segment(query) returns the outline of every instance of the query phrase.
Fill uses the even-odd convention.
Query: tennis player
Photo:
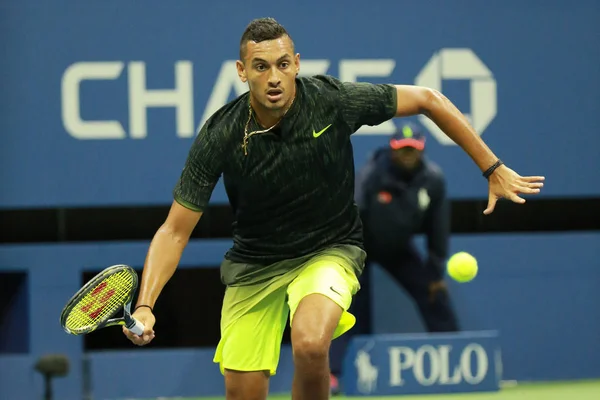
[[[207,206],[214,187],[221,175],[235,216],[233,246],[225,255],[221,268],[222,281],[227,286],[222,308],[221,337],[214,358],[224,375],[227,399],[267,399],[269,376],[276,374],[283,331],[289,317],[295,368],[292,399],[321,400],[329,397],[329,366],[328,353],[331,341],[351,328],[356,320],[347,310],[359,286],[357,278],[362,272],[365,259],[359,213],[354,201],[354,163],[350,136],[363,125],[377,125],[394,117],[425,114],[466,152],[489,180],[489,202],[485,215],[493,212],[497,199],[504,197],[518,203],[526,202],[518,195],[538,193],[544,177],[522,177],[501,163],[453,104],[437,91],[422,87],[385,84],[345,83],[329,76],[299,77],[300,57],[288,32],[273,18],[252,20],[242,35],[237,70],[240,80],[249,85],[249,91],[221,108],[203,126],[191,148],[180,177],[174,189],[174,199],[168,216],[152,240],[145,262],[139,296],[134,314],[147,328],[141,338],[124,329],[128,338],[137,345],[146,345],[154,338],[152,309],[163,287],[174,273],[191,234]],[[189,304],[189,313],[200,312],[201,304]]]

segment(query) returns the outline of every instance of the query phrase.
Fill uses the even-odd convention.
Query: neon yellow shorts
[[[353,296],[360,287],[355,271],[361,271],[364,265],[366,254],[361,248],[345,245],[325,249],[307,257],[282,261],[284,263],[298,263],[286,273],[262,283],[243,286],[227,286],[222,309],[221,328],[221,337],[213,361],[220,364],[221,374],[226,369],[241,371],[257,371],[268,370],[271,375],[275,374],[279,360],[282,337],[289,315],[291,327],[296,309],[302,298],[310,294],[318,293],[326,296],[335,302],[344,310],[334,334],[333,340],[346,332],[354,326],[356,318],[348,312]]]

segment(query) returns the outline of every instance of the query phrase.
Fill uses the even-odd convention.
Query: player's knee
[[[268,371],[244,372],[230,370],[226,370],[225,375],[226,400],[266,400],[268,391]]]
[[[321,337],[313,337],[309,335],[304,335],[300,334],[295,337],[292,344],[294,357],[295,360],[310,361],[326,360],[327,358],[330,345],[330,341]]]
[[[267,396],[261,392],[248,390],[247,388],[240,388],[238,387],[232,390],[228,388],[226,390],[226,400],[267,400]]]

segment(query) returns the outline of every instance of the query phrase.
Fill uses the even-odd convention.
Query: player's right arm
[[[155,319],[152,310],[162,290],[174,273],[179,263],[182,254],[196,225],[203,213],[188,209],[174,200],[168,215],[165,221],[157,231],[152,240],[145,261],[137,304],[136,306],[145,306],[136,309],[133,316],[145,326],[144,334],[140,337],[123,328],[123,332],[134,344],[141,345],[148,344],[154,337],[154,329]]]
[[[173,275],[191,235],[203,212],[194,211],[183,206],[176,201],[173,201],[168,215],[165,221],[157,231],[152,240],[146,257],[137,305],[145,305],[154,308],[155,303],[164,286]]]
[[[206,124],[195,140],[188,155],[184,168],[173,192],[174,198],[167,218],[155,234],[149,247],[144,266],[138,299],[133,316],[145,325],[144,335],[140,337],[123,328],[125,335],[134,343],[138,345],[144,345],[150,342],[154,337],[153,327],[155,320],[152,310],[162,290],[174,273],[191,235],[209,201],[212,192],[222,172],[224,156],[224,146],[218,137],[209,134]]]

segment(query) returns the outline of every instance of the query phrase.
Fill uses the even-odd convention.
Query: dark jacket
[[[439,167],[424,157],[421,164],[415,172],[409,176],[392,162],[390,148],[382,148],[375,152],[357,176],[355,199],[360,209],[364,230],[365,247],[370,258],[376,260],[397,258],[414,251],[412,236],[421,232],[426,235],[428,251],[426,265],[439,277],[443,276],[444,264],[448,251],[450,224],[450,212],[446,194],[445,179]]]

